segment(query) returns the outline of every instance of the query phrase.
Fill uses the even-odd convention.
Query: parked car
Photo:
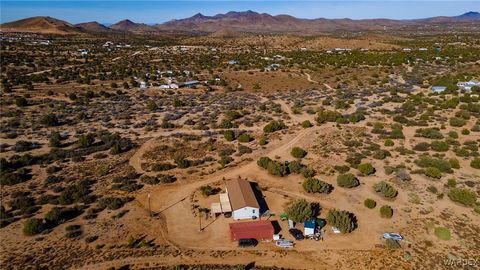
[[[280,240],[276,241],[276,246],[284,248],[293,248],[294,246],[294,244],[292,240]]]
[[[302,240],[304,239],[304,235],[303,234],[300,230],[293,228],[291,229],[289,229],[289,233],[297,240]]]
[[[255,239],[251,238],[241,238],[243,239],[239,239],[238,243],[239,247],[253,247],[257,245],[258,243],[259,242]]]
[[[384,239],[391,239],[399,241],[404,239],[403,238],[400,234],[396,233],[384,233],[383,236]]]

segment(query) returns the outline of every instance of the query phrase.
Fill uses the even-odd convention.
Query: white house
[[[435,93],[440,93],[445,91],[447,87],[443,86],[432,86],[432,92]]]
[[[228,197],[230,201],[232,212],[232,216],[234,220],[247,219],[254,219],[260,217],[260,207],[253,190],[250,182],[246,180],[242,179],[234,179],[226,182],[226,190]]]
[[[178,89],[179,87],[178,85],[173,83],[168,83],[170,84],[163,84],[159,86],[161,90],[162,89]]]

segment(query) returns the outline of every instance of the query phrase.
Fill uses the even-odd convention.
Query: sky
[[[441,0],[386,0],[382,1],[362,0],[349,1],[345,0],[330,1],[326,0],[294,1],[282,0],[271,1],[249,0],[236,1],[220,0],[209,1],[197,0],[184,1],[180,0],[174,1],[160,0],[154,1],[134,0],[136,1],[118,0],[97,1],[89,0],[34,1],[14,0],[8,1],[0,0],[0,22],[7,22],[34,16],[48,16],[74,23],[93,21],[109,24],[125,19],[129,19],[133,21],[151,24],[189,17],[197,13],[201,13],[205,15],[213,15],[230,11],[242,11],[251,10],[261,13],[265,12],[273,15],[286,14],[301,18],[344,18],[359,19],[380,18],[403,19],[413,19],[437,16],[455,16],[470,11],[480,11],[480,0],[459,0],[455,1]]]

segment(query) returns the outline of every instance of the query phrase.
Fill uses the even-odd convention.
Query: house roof
[[[250,183],[249,181],[242,179],[233,179],[235,180],[230,180],[226,182],[226,187],[232,208],[232,210],[237,210],[246,207],[260,208]]]
[[[254,238],[258,240],[265,239],[272,239],[274,232],[274,228],[271,221],[262,220],[262,221],[245,222],[235,223],[231,223],[229,224],[231,236],[232,240],[237,240],[243,238]]]

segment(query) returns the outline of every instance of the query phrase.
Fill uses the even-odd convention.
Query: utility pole
[[[199,221],[199,232],[202,232],[201,219],[201,213],[203,212],[200,211],[200,207],[198,211]]]
[[[149,214],[151,219],[152,217],[151,206],[151,202],[149,201],[151,201],[150,197],[151,199],[151,195],[152,194],[148,193],[148,200]]]

